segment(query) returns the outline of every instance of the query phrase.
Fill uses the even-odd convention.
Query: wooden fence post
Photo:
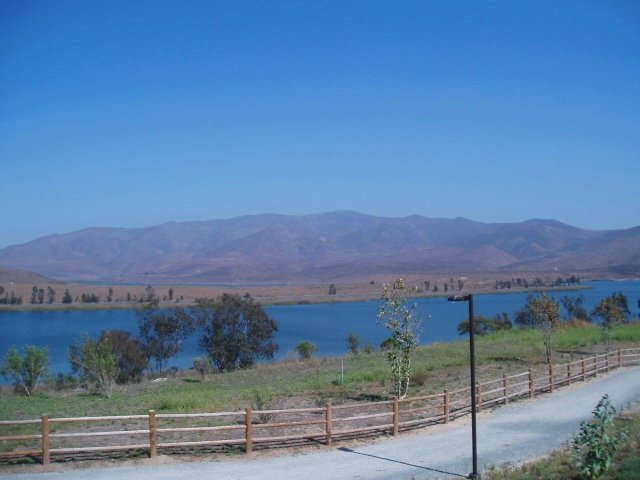
[[[50,431],[49,420],[48,415],[44,414],[41,418],[41,432],[42,436],[41,440],[42,450],[42,464],[47,466],[50,462]]]
[[[617,355],[618,357],[618,368],[622,367],[622,354],[621,349],[618,349]]]
[[[585,359],[582,359],[581,362],[581,367],[582,381],[584,382],[586,378],[586,372]]]
[[[598,373],[598,356],[596,355],[595,354],[593,358],[594,368],[594,377],[597,377]]]
[[[569,362],[567,365],[567,373],[568,385],[571,385],[572,377],[571,365]]]
[[[449,393],[448,389],[444,389],[443,402],[444,400],[444,424],[449,423],[450,410],[449,399]]]
[[[149,432],[150,454],[150,458],[153,458],[157,456],[157,421],[156,414],[154,410],[149,410],[148,414],[149,426]]]
[[[328,401],[326,408],[326,446],[331,447],[332,443],[332,408],[331,401]]]
[[[508,387],[509,387],[507,374],[503,374],[503,381],[504,401],[504,405],[507,405],[509,402]]]
[[[535,394],[535,383],[534,374],[532,369],[529,369],[529,392],[530,398],[534,398]]]
[[[245,409],[245,438],[246,442],[245,453],[251,453],[252,449],[252,421],[253,413],[251,407]]]
[[[606,353],[605,362],[605,369],[606,373],[609,373],[610,368],[609,361],[609,352]]]
[[[476,389],[477,403],[476,408],[477,406],[477,412],[481,412],[482,410],[482,388],[481,384],[477,382],[476,385]]]
[[[393,434],[394,436],[398,435],[399,429],[399,400],[397,396],[393,396]]]
[[[553,365],[549,364],[548,366],[549,374],[549,392],[552,393],[554,388],[554,376]]]

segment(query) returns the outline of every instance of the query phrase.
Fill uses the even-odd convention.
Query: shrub
[[[576,465],[585,479],[596,479],[609,469],[615,452],[621,444],[626,436],[624,432],[615,433],[613,429],[613,423],[616,411],[609,399],[608,395],[604,395],[593,412],[594,418],[591,422],[581,422],[580,431],[574,442],[573,451]]]
[[[305,340],[296,345],[296,350],[301,360],[307,360],[311,358],[318,350],[317,346],[313,343],[309,341]]]
[[[352,333],[350,333],[346,338],[347,346],[350,353],[355,355],[359,352],[360,340],[358,336]]]
[[[0,373],[5,377],[12,380],[16,388],[23,391],[27,396],[31,396],[38,386],[42,378],[47,373],[50,360],[48,347],[39,348],[35,346],[30,345],[25,347],[24,357],[20,355],[15,346],[5,355],[4,361],[0,369]]]
[[[193,359],[193,365],[194,369],[198,372],[203,380],[204,380],[207,374],[213,373],[214,368],[211,362],[210,358],[202,356]]]
[[[410,377],[410,383],[414,385],[422,386],[426,383],[427,377],[427,371],[425,370],[419,370],[421,371],[416,371],[411,374]]]

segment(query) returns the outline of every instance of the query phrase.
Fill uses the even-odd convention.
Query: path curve
[[[402,434],[395,439],[384,439],[365,446],[346,447],[271,457],[255,454],[216,461],[180,462],[169,457],[170,464],[155,464],[150,460],[131,466],[71,469],[55,465],[50,467],[56,471],[40,473],[12,473],[0,471],[0,480],[77,480],[89,478],[93,480],[172,480],[177,479],[202,480],[214,478],[229,480],[271,480],[294,479],[317,480],[382,480],[457,479],[466,477],[471,469],[470,420],[465,417],[445,426],[431,427],[418,432]],[[567,444],[577,433],[580,422],[591,417],[591,413],[603,395],[608,394],[618,410],[640,401],[640,366],[619,370],[584,383],[579,383],[535,399],[514,403],[496,410],[478,415],[478,450],[480,471],[493,466],[521,463],[544,455]],[[161,456],[159,461],[168,460]]]

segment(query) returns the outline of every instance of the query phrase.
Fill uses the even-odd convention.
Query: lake
[[[274,340],[280,346],[275,359],[281,359],[295,355],[295,347],[301,340],[309,340],[319,347],[318,355],[329,356],[339,356],[347,353],[346,337],[351,333],[358,335],[362,345],[369,343],[377,347],[388,335],[387,331],[376,322],[376,312],[380,301],[367,301],[330,304],[320,304],[265,306],[266,311],[277,321],[279,328]],[[0,312],[0,354],[3,355],[13,344],[20,349],[27,344],[49,347],[51,358],[50,373],[69,372],[68,351],[69,345],[84,334],[97,337],[103,330],[122,329],[137,335],[137,319],[135,310],[103,310],[77,311],[21,312]],[[457,324],[469,315],[466,302],[454,303],[447,302],[446,298],[423,298],[414,300],[424,321],[420,341],[424,344],[458,339]],[[586,308],[590,311],[602,298],[621,290],[628,297],[633,319],[638,317],[638,300],[640,296],[640,280],[585,282],[588,289],[576,291],[552,290],[551,294],[558,300],[564,296],[585,295]],[[527,296],[535,292],[476,295],[474,304],[475,314],[493,317],[497,313],[506,312],[510,317],[525,304]],[[193,358],[203,354],[198,349],[197,334],[186,341],[183,350],[170,364],[181,368],[190,367]]]

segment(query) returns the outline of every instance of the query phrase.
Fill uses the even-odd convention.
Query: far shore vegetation
[[[232,285],[195,285],[141,284],[63,283],[33,284],[8,282],[0,283],[0,311],[91,310],[127,309],[138,308],[152,298],[157,300],[163,308],[172,308],[195,304],[197,298],[213,298],[226,293],[242,295],[247,293],[264,305],[277,305],[320,303],[334,303],[379,300],[384,280],[377,278],[369,280],[335,282],[290,282],[254,284],[249,282]],[[462,291],[466,293],[504,293],[522,291],[562,290],[583,288],[580,278],[574,275],[560,276],[546,275],[522,277],[500,275],[499,279],[484,275],[466,276],[437,275],[430,278],[411,276],[405,279],[408,296],[415,298],[437,296],[446,296]]]

